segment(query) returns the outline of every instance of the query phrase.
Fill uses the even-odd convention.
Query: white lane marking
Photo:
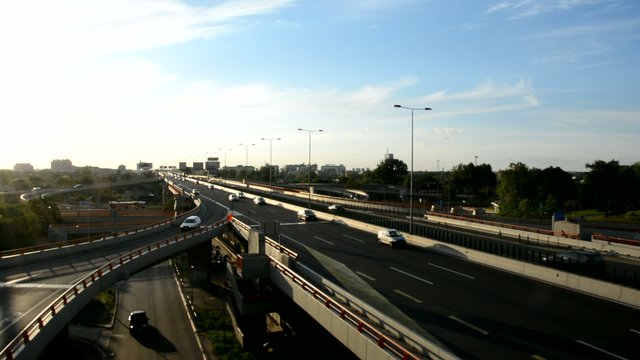
[[[397,290],[397,289],[393,291],[417,303],[422,303],[422,301],[400,290]]]
[[[430,281],[423,279],[417,276],[401,270],[394,267],[390,267],[390,269],[408,276],[420,281],[421,281],[430,285],[434,285],[434,283]]]
[[[334,243],[329,241],[317,236],[314,236],[315,239],[322,241],[331,245],[335,245]]]
[[[5,287],[4,283],[5,284],[9,284],[7,285],[18,283],[16,282],[20,282],[24,280],[29,280],[36,276],[37,275],[32,276],[26,276],[14,279],[1,284],[0,286]]]
[[[585,342],[580,340],[576,340],[576,342],[591,348],[595,350],[599,351],[608,355],[622,360],[627,360],[627,358],[620,356],[614,353],[610,352],[598,347]]]
[[[547,359],[542,356],[537,354],[534,355],[531,356],[531,357],[536,360],[545,360]]]
[[[457,316],[450,315],[449,318],[455,321],[472,329],[484,335],[488,335],[490,333],[489,332],[485,330],[467,322],[463,320],[456,317]]]
[[[630,328],[629,331],[634,332],[632,333],[640,334],[640,331],[632,328]]]
[[[0,283],[0,287],[3,288],[32,288],[55,289],[67,289],[72,287],[72,285],[64,284],[46,284],[30,283],[16,284],[4,283]]]
[[[371,281],[376,281],[376,279],[370,276],[359,271],[356,271],[355,273]]]
[[[344,237],[357,241],[361,243],[365,243],[365,241],[348,235],[345,235],[343,234]]]
[[[475,279],[475,277],[459,272],[448,268],[437,265],[432,263],[428,263],[429,266],[435,267],[439,269],[453,273],[467,278],[474,279]]]

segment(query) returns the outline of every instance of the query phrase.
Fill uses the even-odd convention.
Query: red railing
[[[433,216],[442,217],[457,220],[491,226],[516,230],[531,232],[546,235],[554,235],[553,231],[551,230],[514,225],[496,222],[485,220],[466,217],[455,215],[439,213],[433,213]],[[427,212],[424,217],[428,217],[432,213]]]
[[[593,234],[592,235],[592,240],[597,240],[606,241],[610,243],[616,243],[635,246],[640,246],[640,240],[628,239],[617,237],[613,237],[605,235],[603,234],[595,233]]]
[[[141,247],[106,264],[96,270],[79,281],[57,298],[44,310],[21,331],[20,335],[16,336],[0,353],[0,359],[14,360],[21,350],[37,336],[41,329],[49,323],[61,309],[82,292],[105,275],[131,261],[151,252],[156,251],[163,247],[180,242],[222,226],[226,224],[228,220],[224,219],[212,225],[196,229],[184,234]]]
[[[420,358],[368,323],[350,311],[309,283],[304,279],[276,260],[271,258],[274,267],[322,303],[335,314],[355,328],[362,334],[376,342],[379,347],[384,349],[401,359],[409,360],[410,359],[420,359]]]

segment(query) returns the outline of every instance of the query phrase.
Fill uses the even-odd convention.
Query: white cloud
[[[438,127],[434,127],[433,130],[436,135],[441,139],[447,140],[452,138],[454,136],[463,133],[461,129],[454,128]]]
[[[564,11],[585,6],[606,4],[611,2],[611,0],[505,0],[491,5],[484,13],[489,14],[500,12],[505,12],[509,14],[508,19],[517,19],[535,16],[556,11]]]

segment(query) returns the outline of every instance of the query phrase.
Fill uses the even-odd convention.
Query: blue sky
[[[615,159],[626,165],[640,161],[640,58],[640,3],[623,0],[426,0],[297,1],[285,0],[225,1],[121,0],[32,1],[24,0],[0,3],[0,88],[1,150],[0,168],[11,169],[15,163],[28,162],[41,169],[48,168],[52,159],[69,159],[77,166],[134,167],[139,160],[153,162],[155,166],[197,161],[216,155],[228,165],[263,165],[269,162],[269,142],[260,138],[282,138],[273,142],[273,164],[307,163],[309,136],[297,128],[324,130],[311,136],[311,163],[344,165],[348,168],[375,168],[387,151],[409,165],[411,150],[411,111],[394,108],[393,104],[434,110],[414,112],[414,169],[431,171],[477,160],[499,170],[516,161],[538,168],[557,166],[569,171],[583,171],[587,162]]]

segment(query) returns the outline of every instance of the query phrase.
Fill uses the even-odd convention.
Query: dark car
[[[299,220],[308,221],[313,221],[317,220],[316,214],[311,210],[309,209],[303,209],[298,212],[298,218]]]
[[[334,204],[327,207],[328,211],[332,213],[339,214],[344,213],[345,210],[344,206],[338,204]]]
[[[148,327],[149,318],[144,310],[135,310],[130,313],[128,318],[129,328],[130,333],[138,332]]]
[[[606,265],[601,254],[597,252],[584,250],[568,250],[566,251],[561,251],[542,258],[542,263],[557,268],[569,271],[584,272],[592,274],[603,272]]]

